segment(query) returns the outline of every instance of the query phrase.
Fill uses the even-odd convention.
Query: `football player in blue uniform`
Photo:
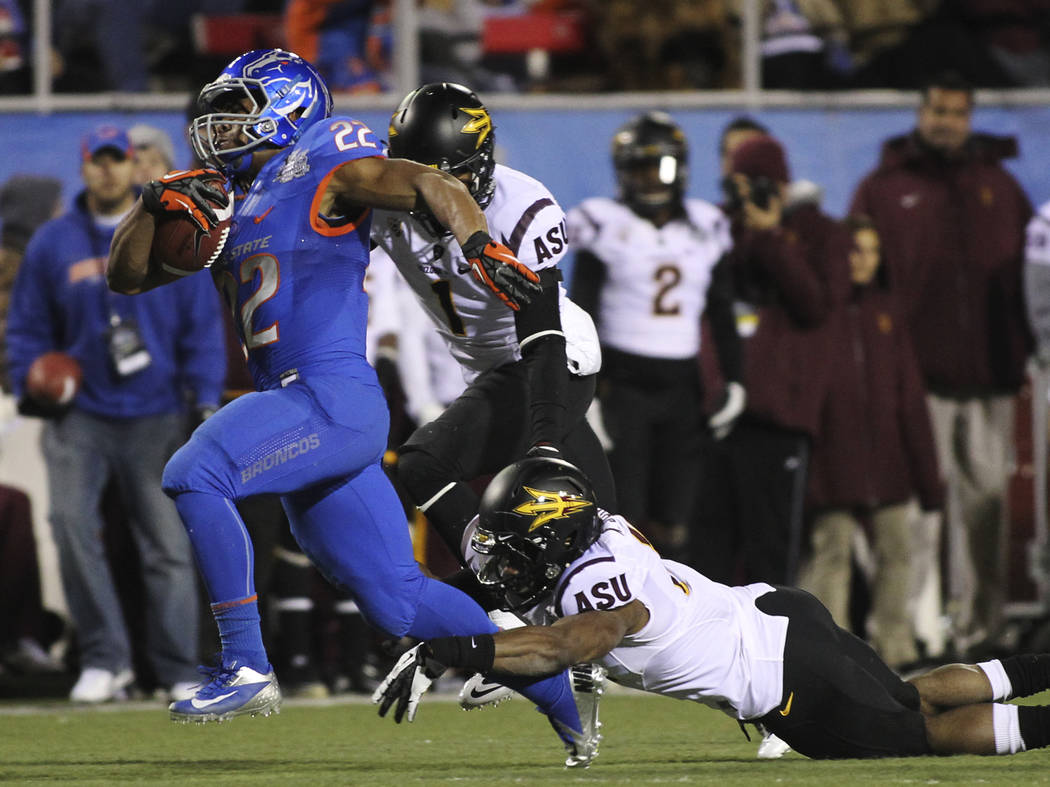
[[[477,604],[449,585],[424,577],[414,559],[401,504],[380,466],[388,431],[388,411],[375,373],[365,360],[366,296],[362,286],[368,260],[371,208],[426,209],[452,231],[477,275],[514,309],[537,291],[536,278],[502,245],[491,241],[483,214],[466,187],[452,176],[410,161],[386,159],[383,143],[362,122],[331,114],[331,98],[316,70],[299,56],[283,50],[259,50],[242,54],[202,90],[190,137],[199,157],[215,169],[171,173],[151,183],[114,238],[107,274],[110,287],[122,293],[138,293],[171,280],[174,275],[149,259],[157,217],[186,213],[205,230],[215,228],[216,206],[229,205],[223,173],[241,190],[227,244],[210,271],[233,313],[258,391],[236,399],[202,424],[166,467],[162,485],[174,500],[189,533],[221,637],[222,657],[194,697],[169,707],[174,721],[213,721],[245,713],[265,715],[279,709],[280,691],[262,642],[252,570],[254,549],[234,502],[263,492],[280,495],[294,534],[304,552],[334,584],[353,595],[369,622],[389,635],[422,638],[490,632],[497,630]],[[568,745],[581,726],[567,678],[560,676],[520,688],[546,711]]]

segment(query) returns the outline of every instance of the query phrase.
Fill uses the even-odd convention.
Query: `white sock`
[[[997,703],[993,705],[993,724],[996,754],[1013,754],[1027,749],[1021,735],[1017,705]]]
[[[981,662],[976,665],[984,672],[991,684],[993,694],[992,701],[1000,701],[1010,699],[1013,695],[1013,691],[1011,682],[1004,669],[1001,661],[996,659],[984,662]]]

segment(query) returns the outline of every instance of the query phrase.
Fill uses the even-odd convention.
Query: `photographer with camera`
[[[848,233],[811,204],[791,211],[787,205],[789,174],[784,148],[771,136],[763,134],[743,142],[734,152],[722,184],[734,242],[730,257],[736,295],[735,312],[743,349],[742,384],[748,392],[747,406],[732,433],[716,445],[703,478],[698,527],[703,529],[703,551],[694,558],[700,571],[723,582],[767,581],[789,585],[794,580],[801,542],[803,508],[810,445],[816,433],[828,379],[827,340],[823,325],[833,303],[847,295],[849,285],[843,272],[849,247]]]

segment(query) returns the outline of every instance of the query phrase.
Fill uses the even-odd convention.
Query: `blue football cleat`
[[[202,667],[200,671],[210,679],[203,683],[192,697],[169,704],[170,720],[184,723],[191,722],[201,723],[228,720],[238,715],[267,716],[280,711],[281,693],[276,677],[272,669],[265,675],[245,666],[238,666],[236,661],[216,667]]]

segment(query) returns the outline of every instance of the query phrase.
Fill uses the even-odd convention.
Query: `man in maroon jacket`
[[[841,269],[840,281],[848,281],[844,267],[849,245],[847,233],[814,209],[786,215],[784,207],[789,175],[784,149],[772,136],[759,134],[734,149],[724,186],[727,210],[731,218],[734,247],[729,257],[736,291],[737,326],[743,345],[743,381],[749,395],[746,409],[730,434],[714,446],[701,483],[699,527],[704,530],[694,562],[702,572],[722,582],[766,581],[788,585],[793,581],[800,545],[802,507],[810,444],[817,430],[827,378],[827,338],[821,326],[842,291],[828,272]],[[742,572],[736,571],[736,551],[742,558]],[[838,255],[838,267],[829,263]]]
[[[949,569],[954,635],[961,650],[995,633],[1001,622],[1004,599],[1003,497],[1014,445],[1012,433],[1014,398],[1023,381],[1031,344],[1022,295],[1022,270],[1025,227],[1033,209],[1018,182],[1002,167],[1002,159],[1016,155],[1015,140],[972,132],[973,90],[958,77],[947,73],[923,89],[915,131],[885,142],[879,166],[859,184],[850,212],[871,215],[880,234],[895,286],[904,300],[906,316],[927,388],[940,464],[948,484],[946,515],[950,551]],[[925,556],[933,565],[937,553]]]

